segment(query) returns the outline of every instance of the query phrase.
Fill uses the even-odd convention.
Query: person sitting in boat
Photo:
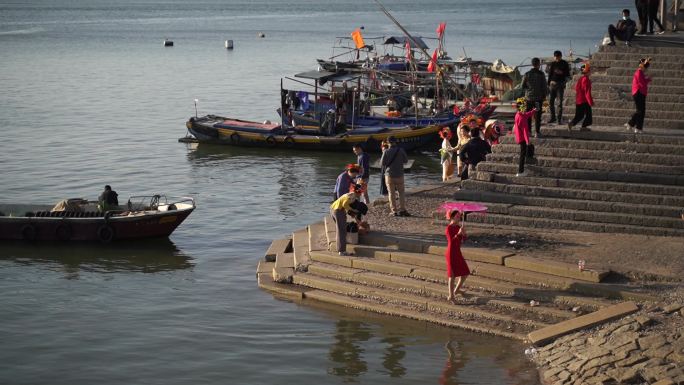
[[[391,112],[396,111],[397,107],[397,103],[394,97],[390,96],[388,99],[386,104],[388,108],[388,111]]]
[[[334,199],[336,200],[350,191],[350,186],[355,183],[356,178],[358,177],[359,171],[359,166],[356,164],[348,164],[343,172],[338,176],[334,190]]]
[[[98,207],[100,211],[105,212],[105,211],[118,209],[118,194],[112,189],[110,185],[106,185],[103,192],[100,195],[98,199]]]

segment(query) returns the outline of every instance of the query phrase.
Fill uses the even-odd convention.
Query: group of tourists
[[[486,159],[486,155],[491,152],[491,146],[498,143],[499,137],[505,133],[505,126],[502,121],[491,119],[484,123],[482,118],[472,114],[462,118],[457,130],[457,136],[458,140],[456,146],[452,146],[452,139],[453,135],[451,129],[448,127],[443,128],[439,134],[442,139],[441,147],[439,151],[442,165],[442,181],[445,182],[453,178],[454,172],[463,180],[468,179],[469,175],[473,175],[475,169],[478,164]],[[454,166],[454,156],[456,161]]]
[[[368,185],[370,177],[370,161],[369,156],[360,144],[355,144],[352,149],[357,156],[357,163],[347,165],[342,173],[337,178],[334,190],[334,200],[330,207],[330,214],[336,225],[336,240],[339,255],[343,256],[350,255],[346,249],[347,242],[346,238],[348,225],[347,220],[348,215],[353,216],[356,228],[363,228],[369,226],[363,220],[363,216],[367,214],[369,202]],[[382,142],[382,156],[380,161],[382,169],[381,193],[388,196],[391,216],[396,217],[402,216],[407,217],[411,215],[406,209],[404,174],[404,164],[409,161],[405,150],[398,145],[398,140],[393,136],[389,136],[387,140]]]

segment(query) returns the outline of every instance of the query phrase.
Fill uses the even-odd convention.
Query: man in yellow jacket
[[[338,251],[340,256],[346,256],[350,255],[346,250],[347,214],[349,212],[355,214],[358,212],[353,209],[351,205],[360,198],[363,193],[363,186],[359,184],[352,184],[350,192],[343,195],[332,203],[330,207],[330,213],[336,225],[336,240]]]

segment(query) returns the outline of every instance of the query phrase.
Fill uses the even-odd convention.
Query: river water
[[[0,243],[0,384],[198,384],[365,383],[536,384],[536,371],[522,356],[523,345],[506,340],[338,308],[278,300],[255,286],[255,267],[271,240],[319,219],[326,213],[332,186],[343,165],[354,160],[353,154],[282,152],[177,143],[198,98],[198,114],[215,113],[249,119],[275,119],[280,77],[316,68],[314,59],[329,57],[334,40],[363,25],[366,37],[400,34],[371,1],[256,0],[248,1],[36,0],[25,2],[0,1],[0,120],[3,124],[0,151],[0,202],[53,203],[68,197],[95,198],[105,184],[111,184],[122,196],[157,193],[195,196],[199,207],[168,240],[109,245],[34,245]],[[400,1],[385,4],[406,27],[418,35],[432,36],[439,21],[447,21],[446,49],[456,57],[465,51],[469,56],[491,60],[500,57],[513,66],[534,55],[549,55],[555,48],[587,54],[622,6],[618,1],[529,2],[507,1]],[[415,154],[416,164],[407,182],[411,187],[439,180],[439,165],[435,154]],[[235,40],[233,52],[222,48],[225,39]],[[162,48],[163,38],[173,39],[175,47]],[[451,354],[444,345],[451,340]]]

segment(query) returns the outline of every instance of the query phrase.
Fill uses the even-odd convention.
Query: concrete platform
[[[281,253],[292,252],[291,245],[292,241],[291,238],[286,238],[284,239],[277,239],[273,241],[267,250],[264,257],[265,261],[275,262],[277,254]]]
[[[631,314],[639,310],[635,303],[631,302],[625,302],[599,310],[593,313],[589,314],[569,320],[529,333],[527,338],[533,345],[540,345],[551,340],[576,331],[594,326]]]

